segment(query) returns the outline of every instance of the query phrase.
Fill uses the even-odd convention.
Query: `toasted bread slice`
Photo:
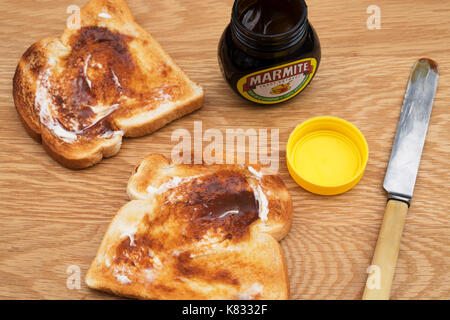
[[[32,137],[40,141],[49,154],[62,164],[71,168],[85,168],[99,162],[102,158],[115,155],[120,149],[122,136],[136,137],[148,134],[176,119],[201,107],[203,100],[203,89],[190,80],[153,38],[137,24],[124,0],[91,0],[80,11],[81,22],[79,28],[66,28],[61,38],[46,38],[32,45],[24,54],[18,64],[13,82],[13,94],[16,108],[25,127]]]
[[[89,287],[123,296],[150,299],[287,299],[289,295],[289,282],[284,256],[278,241],[288,233],[292,219],[292,201],[285,186],[277,175],[261,175],[258,166],[222,165],[194,165],[172,164],[162,155],[150,155],[138,164],[128,184],[128,193],[133,200],[121,208],[111,223],[86,277],[86,282]]]

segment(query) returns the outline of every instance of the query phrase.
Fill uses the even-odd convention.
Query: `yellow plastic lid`
[[[322,116],[309,119],[297,126],[291,134],[288,141],[286,154],[288,170],[295,181],[303,188],[313,193],[324,195],[334,195],[346,192],[356,185],[362,177],[368,160],[368,145],[362,133],[352,124],[342,119],[329,116]]]

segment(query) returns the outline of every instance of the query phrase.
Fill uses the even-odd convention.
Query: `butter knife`
[[[439,77],[439,69],[436,63],[430,59],[422,58],[414,63],[409,79],[395,138],[383,186],[388,194],[388,200],[383,220],[371,265],[368,270],[369,274],[363,296],[363,300],[382,300],[389,299],[404,225],[407,213],[413,194],[414,187],[427,131]]]

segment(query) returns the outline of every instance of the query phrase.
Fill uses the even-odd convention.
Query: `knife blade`
[[[437,64],[433,60],[423,58],[414,63],[410,76],[401,111],[401,113],[393,146],[383,185],[388,194],[390,199],[397,199],[409,203],[412,197],[421,157],[432,109],[434,99],[438,84],[439,72]]]
[[[403,229],[413,192],[421,157],[438,82],[439,72],[437,64],[431,59],[422,58],[415,63],[411,71],[402,107],[396,134],[383,185],[389,197],[371,264],[367,270],[369,274],[363,296],[363,300],[374,300],[389,299],[397,261]]]

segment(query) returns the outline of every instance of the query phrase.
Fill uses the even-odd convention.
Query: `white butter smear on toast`
[[[115,270],[114,275],[118,282],[120,282],[122,284],[127,284],[133,282],[127,277],[129,276],[127,276],[122,273],[120,273],[116,271]]]
[[[259,283],[253,283],[248,289],[243,292],[239,293],[237,298],[240,300],[251,300],[255,298],[255,296],[264,294],[263,293],[263,286]]]
[[[135,244],[134,240],[134,236],[137,231],[137,226],[135,225],[130,226],[131,225],[126,225],[121,226],[121,230],[122,232],[120,236],[120,240],[121,239],[128,237],[130,242],[130,246],[134,246]]]
[[[263,173],[260,171],[258,171],[251,166],[249,166],[247,167],[249,172],[253,174],[257,179],[261,179],[263,177]]]
[[[268,200],[264,192],[263,192],[260,184],[255,185],[251,184],[251,186],[254,192],[255,197],[258,201],[259,205],[259,218],[263,221],[267,221],[268,219],[269,209],[268,204]],[[250,173],[258,180],[262,179],[264,175],[262,172],[257,170],[251,166],[246,167]]]
[[[268,200],[266,196],[262,190],[261,186],[259,184],[255,187],[257,188],[253,187],[255,197],[258,201],[259,205],[259,218],[263,221],[267,221],[268,219],[269,209],[268,204]]]
[[[128,284],[132,282],[128,276],[125,274],[131,274],[130,270],[129,270],[123,266],[122,267],[118,267],[116,266],[113,273],[118,282],[119,282],[122,284]]]
[[[97,15],[100,17],[106,19],[111,19],[112,17],[107,11],[104,7],[103,9],[104,10]]]
[[[40,122],[46,126],[52,133],[66,142],[71,142],[76,141],[77,137],[75,133],[67,130],[52,116],[50,103],[52,98],[48,92],[48,87],[49,77],[51,73],[49,69],[47,69],[39,75],[36,85],[35,106],[39,107]]]
[[[203,175],[197,175],[185,178],[184,178],[176,176],[170,179],[169,181],[165,182],[158,187],[151,186],[151,185],[147,186],[146,190],[149,196],[162,194],[181,185],[191,181],[198,178],[202,176]]]

